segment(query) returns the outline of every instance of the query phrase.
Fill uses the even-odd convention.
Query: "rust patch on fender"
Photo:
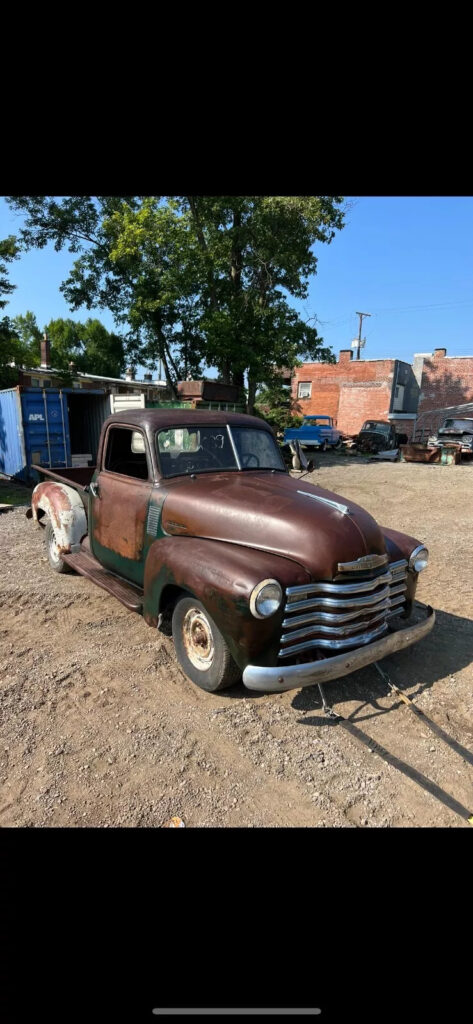
[[[38,485],[34,490],[32,497],[32,514],[34,519],[37,520],[39,506],[50,518],[56,530],[61,531],[63,527],[63,513],[71,513],[72,509],[70,500],[68,495],[60,484],[56,483],[45,482]]]

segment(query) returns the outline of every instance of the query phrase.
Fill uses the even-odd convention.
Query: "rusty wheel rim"
[[[210,624],[205,614],[198,609],[192,608],[185,615],[182,628],[185,651],[192,664],[201,671],[207,670],[212,664],[214,656],[214,643]]]

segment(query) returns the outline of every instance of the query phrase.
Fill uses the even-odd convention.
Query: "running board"
[[[119,578],[107,570],[95,559],[91,553],[83,548],[80,552],[73,554],[61,554],[62,559],[76,572],[90,579],[97,585],[115,597],[130,610],[141,613],[143,601],[143,591],[140,587]]]

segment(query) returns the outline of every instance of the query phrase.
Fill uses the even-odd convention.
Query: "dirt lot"
[[[173,815],[179,815],[187,826],[342,826],[346,827],[419,826],[469,827],[464,813],[450,803],[452,797],[473,814],[473,580],[471,565],[473,467],[370,463],[322,454],[310,479],[362,504],[383,524],[418,536],[431,550],[431,565],[421,578],[417,596],[437,609],[435,630],[417,646],[383,661],[382,665],[396,685],[415,700],[428,718],[419,718],[391,692],[372,666],[327,687],[327,696],[350,725],[325,718],[316,687],[277,695],[251,695],[241,684],[227,694],[208,694],[195,688],[177,668],[171,638],[157,633],[82,576],[53,574],[46,561],[41,530],[26,519],[22,509],[0,513],[0,663],[2,667],[0,699],[0,824],[4,826],[161,826]],[[429,719],[441,728],[435,733],[428,726]]]

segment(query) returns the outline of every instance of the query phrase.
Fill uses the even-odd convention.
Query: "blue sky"
[[[446,347],[449,355],[473,355],[473,197],[358,197],[350,200],[351,208],[347,214],[345,228],[337,234],[331,244],[317,246],[318,273],[310,282],[308,300],[293,303],[304,315],[317,315],[319,332],[335,352],[348,347],[358,332],[357,310],[371,313],[372,317],[363,321],[362,336],[367,338],[363,358],[397,357],[411,362],[414,352],[431,352],[436,347]],[[68,275],[74,256],[65,251],[58,253],[49,248],[29,252],[10,265],[10,280],[17,285],[4,312],[11,317],[30,309],[35,313],[41,328],[52,318],[65,317],[80,320],[96,315],[110,331],[115,327],[109,311],[84,309],[71,313],[59,289],[60,282]],[[0,238],[16,233],[21,223],[0,197]]]

